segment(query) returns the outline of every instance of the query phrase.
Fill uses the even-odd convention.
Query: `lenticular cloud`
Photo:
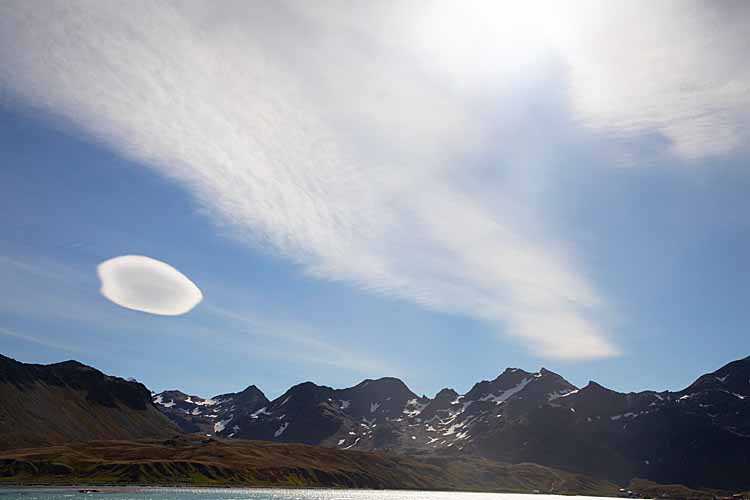
[[[201,291],[192,281],[175,268],[164,262],[144,256],[132,255],[125,255],[106,260],[98,265],[97,270],[101,283],[101,290],[102,295],[119,306],[152,314],[173,316],[187,313],[197,305],[203,298]]]

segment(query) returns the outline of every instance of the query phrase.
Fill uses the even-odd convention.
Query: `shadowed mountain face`
[[[555,401],[559,407],[544,407],[535,412],[524,422],[518,422],[506,433],[528,437],[530,442],[525,452],[522,448],[510,451],[501,432],[483,444],[487,455],[497,458],[511,455],[514,461],[546,454],[545,464],[564,463],[569,467],[622,481],[634,477],[643,477],[663,483],[678,483],[696,486],[724,487],[732,489],[747,488],[750,483],[750,425],[750,357],[731,363],[712,373],[704,375],[684,390],[677,392],[645,392],[623,394],[608,390],[592,382],[578,392]],[[541,434],[539,429],[558,429],[556,435]],[[586,450],[578,453],[563,452],[571,446],[573,450]]]
[[[480,434],[474,433],[473,450],[484,456],[514,463],[528,461],[585,472],[596,477],[605,477],[623,483],[635,477],[647,478],[662,483],[678,483],[693,486],[741,489],[750,486],[750,432],[750,357],[729,364],[713,373],[704,375],[682,392],[660,392],[648,391],[624,394],[609,390],[594,382],[579,390],[557,397],[522,414],[507,416]]]
[[[334,389],[308,382],[293,387],[274,401],[265,401],[242,411],[215,411],[216,436],[303,443],[346,449],[452,453],[458,455],[476,455],[512,463],[530,462],[567,469],[625,483],[637,476],[665,483],[679,483],[693,486],[737,489],[750,487],[750,477],[744,471],[750,470],[750,357],[731,363],[713,373],[702,376],[682,392],[618,393],[593,382],[579,389],[546,368],[534,373],[508,368],[494,380],[478,382],[464,396],[445,388],[432,399],[415,395],[401,380],[390,378],[367,380],[349,389]],[[168,400],[163,392],[160,402]]]
[[[131,439],[173,435],[178,429],[152,404],[150,392],[143,384],[105,375],[95,369],[74,361],[70,361],[49,365],[24,364],[0,355],[0,447],[4,448],[93,439]]]

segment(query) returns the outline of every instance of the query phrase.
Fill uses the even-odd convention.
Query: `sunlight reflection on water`
[[[575,497],[552,495],[534,495],[507,493],[474,493],[452,492],[412,491],[340,490],[311,489],[307,490],[202,488],[148,488],[104,489],[96,493],[80,493],[74,489],[51,489],[26,488],[22,489],[0,489],[0,495],[3,499],[42,500],[196,500],[512,500],[516,499],[535,500],[557,500],[575,498],[583,500],[596,497]]]

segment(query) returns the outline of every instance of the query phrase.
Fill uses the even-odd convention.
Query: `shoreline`
[[[149,485],[95,484],[50,484],[0,484],[0,492],[4,489],[70,490],[75,491],[96,489],[100,493],[107,493],[132,492],[140,490],[157,489],[179,489],[190,490],[209,489],[280,490],[298,491],[303,490],[316,490],[378,492],[425,492],[465,494],[497,494],[539,496],[537,495],[595,498],[618,498],[617,496],[591,495],[576,493],[562,493],[507,491],[450,490],[420,489],[407,489],[403,488],[391,489],[385,488],[381,489],[367,488],[298,486],[261,486],[239,485],[205,485],[175,484]],[[645,497],[637,497],[643,500],[655,500]]]

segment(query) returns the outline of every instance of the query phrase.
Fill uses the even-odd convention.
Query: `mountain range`
[[[479,456],[510,463],[530,462],[578,472],[624,484],[635,477],[699,487],[746,488],[750,486],[750,368],[750,357],[735,361],[699,378],[682,391],[615,392],[592,381],[580,389],[559,375],[543,368],[535,373],[509,367],[494,380],[478,382],[464,395],[446,387],[431,398],[419,397],[397,378],[368,379],[351,388],[335,389],[305,381],[270,402],[254,385],[237,394],[226,394],[205,399],[170,390],[153,396],[156,406],[187,432],[199,431],[217,437],[311,444],[344,449],[396,451],[417,454],[436,452]]]
[[[79,440],[161,438],[177,434],[200,433],[203,438],[229,442],[245,440],[312,445],[340,450],[387,452],[417,459],[452,456],[456,460],[476,459],[509,464],[533,463],[624,485],[638,477],[665,484],[682,484],[696,488],[719,488],[736,491],[750,487],[750,357],[741,359],[700,377],[682,391],[615,392],[592,381],[580,388],[545,368],[533,373],[510,367],[493,380],[478,382],[464,395],[446,387],[431,398],[416,395],[398,378],[368,379],[350,388],[338,389],[307,382],[296,385],[271,402],[255,385],[240,392],[205,398],[173,390],[154,394],[137,382],[125,381],[72,361],[50,365],[27,365],[2,356],[0,360],[0,396],[4,401],[0,415],[0,445],[6,449]]]

